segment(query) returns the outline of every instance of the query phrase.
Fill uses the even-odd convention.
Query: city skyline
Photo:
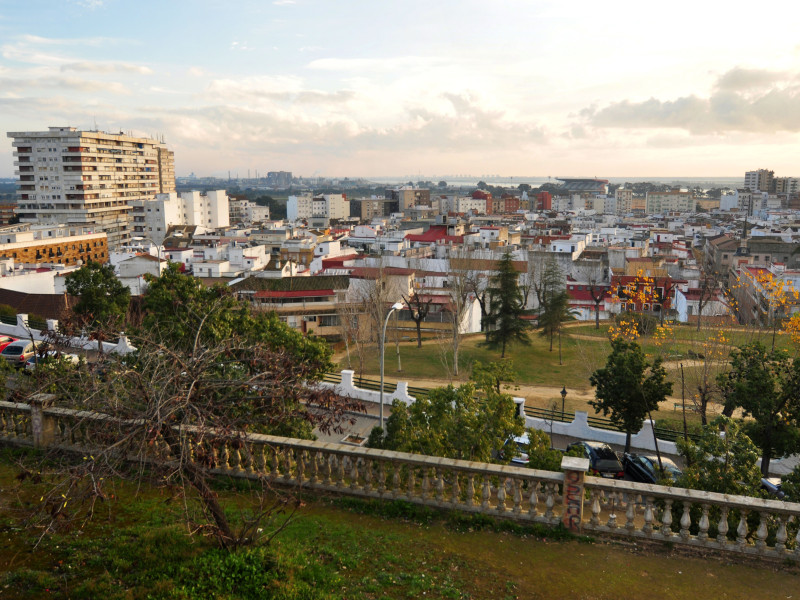
[[[305,176],[381,176],[446,173],[534,173],[539,177],[577,175],[660,177],[738,176],[751,169],[768,168],[783,176],[799,176],[800,84],[800,7],[768,0],[760,9],[772,17],[768,34],[752,29],[752,10],[677,1],[666,12],[627,1],[608,6],[579,1],[566,8],[554,2],[439,2],[434,7],[424,3],[324,2],[305,0],[222,3],[211,1],[130,4],[111,0],[32,1],[23,5],[0,0],[0,122],[5,131],[42,130],[50,126],[69,126],[163,137],[174,152],[177,175],[286,171]],[[10,139],[0,146],[0,177],[14,176]]]

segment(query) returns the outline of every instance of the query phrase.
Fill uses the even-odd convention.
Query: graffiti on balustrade
[[[580,530],[583,507],[583,487],[584,473],[576,471],[565,471],[564,496],[564,514],[562,520],[563,525],[567,528],[574,531]]]

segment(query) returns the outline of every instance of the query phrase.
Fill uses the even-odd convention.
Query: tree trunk
[[[421,320],[416,320],[416,325],[418,348],[421,348],[422,344],[421,343]]]
[[[625,453],[629,453],[630,452],[631,444],[631,432],[626,432],[626,438],[624,451]]]
[[[559,365],[563,367],[562,356],[561,333],[561,330],[559,328],[558,337],[558,341],[559,361]]]
[[[550,340],[549,351],[552,352],[553,350],[554,332],[551,328],[550,333]]]
[[[600,328],[599,307],[599,302],[595,301],[595,319],[596,329],[599,330]]]

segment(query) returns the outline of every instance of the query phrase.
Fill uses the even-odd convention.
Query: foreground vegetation
[[[750,598],[788,597],[796,592],[800,577],[797,567],[764,563],[732,563],[726,560],[680,555],[667,547],[607,544],[578,539],[562,531],[515,525],[486,518],[452,515],[402,503],[306,497],[291,524],[269,544],[222,552],[209,536],[189,536],[180,503],[173,502],[168,490],[137,489],[133,484],[115,483],[116,497],[97,511],[92,522],[82,530],[65,528],[51,537],[39,538],[40,532],[20,528],[19,519],[39,497],[15,478],[18,472],[6,454],[0,461],[0,598],[154,598],[279,598],[283,599],[386,598],[650,598],[654,597],[695,598],[700,584],[705,597]],[[236,481],[220,491],[221,501],[233,519],[247,489]],[[284,516],[267,525],[274,527]]]

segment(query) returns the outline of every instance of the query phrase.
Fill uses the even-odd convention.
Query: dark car
[[[609,478],[623,479],[624,475],[624,469],[616,454],[610,446],[604,443],[591,441],[580,441],[572,443],[567,446],[567,453],[574,448],[581,448],[584,457],[590,459],[590,465],[589,474]]]
[[[782,489],[782,482],[780,478],[777,477],[761,478],[761,489],[765,490],[770,495],[782,500],[786,499],[785,493]]]
[[[673,461],[665,457],[661,457],[661,464],[664,471],[663,476],[659,476],[658,471],[658,457],[655,455],[645,455],[630,453],[626,453],[623,457],[623,463],[625,474],[634,481],[638,482],[654,484],[665,478],[669,478],[675,480],[682,475],[681,471]]]

